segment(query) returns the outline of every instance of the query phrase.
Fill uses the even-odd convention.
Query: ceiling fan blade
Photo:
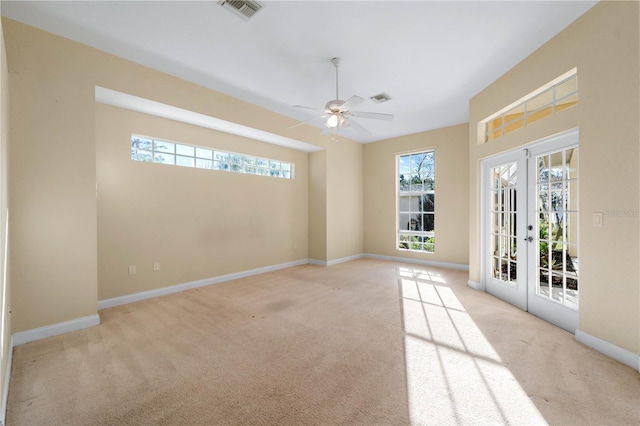
[[[366,128],[353,119],[349,119],[348,122],[348,126],[358,132],[362,134],[368,135],[372,135],[371,131],[370,131]]]
[[[368,112],[354,111],[350,111],[349,114],[350,115],[355,117],[371,119],[375,119],[388,121],[392,121],[395,117],[391,114],[377,113]]]
[[[364,99],[358,96],[354,95],[344,102],[339,108],[341,112],[343,112],[347,111],[356,106],[364,102]]]
[[[291,126],[287,127],[287,129],[291,129],[307,124],[312,124],[312,123],[317,121],[319,125],[322,121],[323,121],[328,117],[325,113],[324,115],[314,117],[308,120],[297,123]]]

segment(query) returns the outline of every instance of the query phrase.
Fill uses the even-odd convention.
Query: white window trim
[[[567,81],[573,78],[577,78],[577,69],[576,67],[537,89],[486,118],[478,123],[478,143],[481,144],[495,140],[510,132],[505,132],[505,128],[523,119],[523,128],[529,124],[526,117],[535,114],[545,108],[551,107],[552,111],[550,115],[556,114],[556,106],[563,100],[578,94],[578,89],[560,98],[556,98],[556,88]],[[534,111],[527,111],[527,102],[535,98],[550,88],[552,92],[552,101],[538,108]],[[504,119],[505,114],[510,111],[519,106],[523,106],[523,117],[505,124]],[[488,131],[488,124],[502,115],[502,125]],[[489,135],[497,132],[500,129],[500,134],[489,140]]]
[[[131,134],[131,160],[136,161],[195,168],[218,171],[225,171],[244,174],[290,179],[295,179],[295,164],[284,161],[254,156],[206,147],[199,146],[172,141],[136,134]],[[136,139],[141,139],[151,142],[151,149],[142,149],[133,147]],[[176,149],[178,145],[185,147],[193,148],[193,155],[178,154]],[[165,143],[174,145],[172,152],[156,149],[156,143]],[[163,154],[173,156],[174,163],[167,163],[155,160]],[[177,164],[178,157],[192,159],[192,165]],[[210,162],[211,167],[198,167],[198,160]],[[144,160],[136,155],[140,153],[150,154],[150,161]],[[208,151],[211,155],[202,156],[202,151]],[[231,157],[239,158],[239,162],[232,162]],[[215,163],[224,165],[226,167],[215,167]],[[265,166],[258,166],[259,161],[267,164]],[[201,151],[199,155],[197,150]]]
[[[395,211],[396,221],[396,243],[395,248],[399,251],[407,251],[421,253],[431,254],[435,253],[435,228],[436,207],[434,206],[433,212],[427,212],[425,213],[433,215],[434,227],[434,231],[420,231],[401,229],[400,219],[401,211],[401,197],[421,196],[426,195],[433,194],[435,199],[435,182],[436,164],[435,166],[436,151],[434,147],[414,151],[398,153],[395,158],[395,163],[396,171],[395,175],[396,183],[396,207]],[[400,158],[404,156],[410,156],[416,154],[426,154],[433,153],[433,189],[424,190],[424,185],[422,191],[401,191],[399,178],[400,176]],[[400,245],[402,243],[401,238],[404,235],[420,237],[424,239],[433,237],[434,241],[431,245],[434,250],[430,251],[423,249],[401,248]],[[425,244],[424,240],[420,243]],[[411,208],[408,213],[411,214]]]

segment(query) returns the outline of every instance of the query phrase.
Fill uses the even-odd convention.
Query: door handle
[[[525,237],[524,240],[529,242],[533,242],[533,237],[531,236],[527,237]]]

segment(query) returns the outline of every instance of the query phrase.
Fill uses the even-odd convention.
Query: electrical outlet
[[[136,265],[130,265],[129,268],[129,275],[136,275],[137,271]]]
[[[153,271],[159,271],[160,269],[160,262],[154,262],[153,267]]]

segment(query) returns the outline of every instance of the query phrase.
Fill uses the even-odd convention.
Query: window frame
[[[488,143],[516,130],[527,126],[547,117],[554,115],[558,112],[569,108],[578,105],[579,95],[577,67],[571,70],[546,84],[488,117],[478,123],[478,144]],[[558,94],[558,89],[571,80],[575,81],[575,90],[566,93]],[[533,108],[529,108],[529,103],[535,104],[541,100],[545,94],[549,94],[549,100]],[[522,109],[522,112],[515,112],[521,116],[513,117],[513,111]]]
[[[419,150],[397,154],[395,157],[396,171],[395,175],[396,183],[396,250],[435,254],[435,241],[436,207],[435,203],[436,169],[436,148],[428,148]],[[425,164],[421,163],[418,169],[414,170],[412,160],[418,156],[424,156],[425,160],[432,158]],[[410,176],[409,181],[404,177],[406,168],[402,163],[402,158],[408,158],[409,162],[408,169]],[[432,206],[429,211],[425,204],[430,198]],[[417,209],[412,207],[417,197]],[[425,224],[429,224],[430,230],[425,230]],[[423,229],[412,229],[415,225]],[[403,187],[409,189],[403,191]],[[406,227],[402,225],[406,222]]]
[[[209,147],[205,147],[167,140],[136,134],[131,134],[131,159],[135,161],[219,171],[225,171],[244,174],[290,179],[295,179],[295,164],[285,161],[227,151]],[[144,142],[150,143],[150,148],[141,148],[135,143]],[[163,144],[173,145],[171,149],[166,148],[157,148]],[[185,154],[189,149],[192,154]]]

